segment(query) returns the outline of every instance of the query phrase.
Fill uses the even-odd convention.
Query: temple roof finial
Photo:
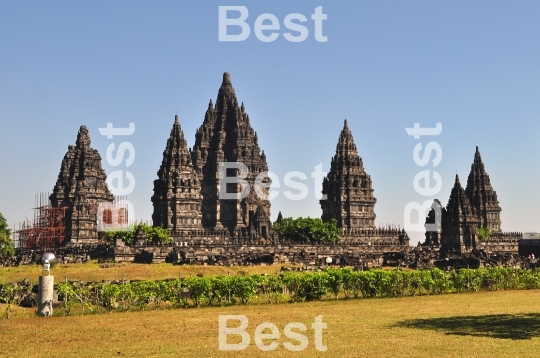
[[[89,133],[87,128],[85,125],[81,125],[78,133],[76,143],[76,147],[83,147],[90,146],[90,142],[91,144]]]
[[[220,89],[218,93],[218,98],[216,102],[218,107],[223,106],[231,105],[236,106],[237,100],[235,95],[235,91],[232,85],[229,72],[223,72],[223,80]],[[227,99],[224,98],[227,97]]]
[[[224,72],[223,77],[223,83],[231,83],[230,75],[228,71]]]

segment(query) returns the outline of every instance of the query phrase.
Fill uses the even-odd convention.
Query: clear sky
[[[234,1],[218,1],[86,1],[26,1],[0,2],[0,210],[11,225],[32,216],[35,192],[52,192],[67,145],[74,144],[80,124],[89,128],[93,147],[100,151],[106,172],[129,170],[136,180],[135,189],[128,197],[134,205],[136,219],[151,220],[152,207],[150,199],[165,145],[177,112],[189,146],[193,146],[195,130],[201,125],[209,99],[215,100],[223,72],[229,70],[239,101],[243,101],[271,170],[282,180],[288,171],[302,171],[308,176],[309,197],[300,201],[287,200],[281,192],[272,203],[273,220],[281,210],[284,216],[320,216],[321,211],[310,174],[319,163],[327,171],[346,117],[368,174],[372,177],[376,199],[377,224],[391,223],[403,226],[405,204],[438,198],[445,206],[457,172],[465,186],[477,144],[502,208],[503,231],[540,231],[537,206],[540,201],[540,159],[538,141],[540,130],[540,1]],[[251,35],[242,42],[220,42],[218,34],[218,7],[231,5],[246,6]],[[444,180],[439,194],[427,197],[417,194],[412,181],[419,170],[436,170]],[[137,152],[132,166],[112,167],[105,159],[107,145],[114,142],[117,149],[122,141],[129,141]],[[273,13],[282,25],[275,42],[262,42],[255,36],[254,21],[262,13]],[[413,160],[413,146],[435,141],[442,147],[442,162],[435,168],[430,164],[420,168]],[[291,13],[304,14],[309,35],[304,42],[288,42],[284,37],[284,18]],[[97,131],[109,122],[120,128],[134,122],[137,130],[130,137],[107,139]],[[444,126],[441,135],[414,139],[404,131],[416,122],[425,127]],[[323,7],[322,33],[328,41],[317,42],[311,16],[318,5]],[[422,233],[409,233],[416,240]]]

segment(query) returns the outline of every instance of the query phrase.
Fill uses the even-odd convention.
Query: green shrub
[[[95,312],[98,307],[103,306],[107,311],[118,310],[127,311],[134,307],[145,310],[151,302],[156,310],[167,306],[180,307],[208,305],[247,304],[251,302],[276,303],[320,300],[330,293],[336,300],[341,294],[346,298],[383,298],[422,295],[435,295],[456,292],[476,292],[482,290],[540,289],[540,271],[496,267],[476,269],[463,269],[444,272],[439,269],[411,271],[393,270],[380,270],[354,271],[349,268],[328,268],[321,272],[288,272],[281,275],[260,275],[201,277],[191,277],[184,280],[151,280],[120,283],[101,283],[94,285],[81,285],[77,283],[65,282],[58,285],[59,297],[62,301],[63,315],[73,315],[75,304],[80,304],[82,314]],[[0,303],[6,303],[6,318],[12,317],[16,293],[14,285],[0,285]],[[188,290],[192,301],[189,305],[183,294],[184,289]]]
[[[341,230],[337,225],[336,219],[333,219],[329,222],[324,222],[318,218],[304,218],[300,217],[296,219],[290,217],[276,221],[273,225],[273,230],[278,234],[280,238],[290,240],[299,243],[332,243],[338,241]]]
[[[169,235],[168,230],[160,226],[156,227],[150,226],[144,223],[138,224],[140,225],[135,225],[132,229],[128,230],[106,230],[102,231],[101,235],[104,240],[108,241],[112,241],[116,239],[121,239],[125,244],[130,245],[134,242],[137,232],[140,228],[145,235],[147,239],[147,243],[152,244],[157,244],[159,243],[166,244],[170,243],[174,240]]]

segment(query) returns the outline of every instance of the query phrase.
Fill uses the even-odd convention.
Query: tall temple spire
[[[200,182],[192,164],[191,157],[177,114],[163,155],[163,161],[157,174],[159,178],[154,181],[154,194],[151,199],[154,207],[152,218],[154,226],[162,226],[168,229],[172,234],[201,229],[201,205]]]
[[[255,236],[266,237],[270,230],[270,202],[263,198],[259,198],[254,191],[254,185],[257,175],[268,170],[266,157],[259,147],[256,133],[250,124],[249,118],[244,105],[240,106],[231,82],[230,74],[225,72],[219,89],[215,107],[208,106],[203,123],[196,132],[195,143],[191,152],[193,165],[201,181],[203,200],[203,224],[205,228],[216,229],[227,228],[232,232],[239,229],[245,229]],[[219,173],[220,163],[243,163],[248,169],[248,176],[244,179],[250,184],[251,192],[246,198],[228,199],[220,199],[218,195],[219,189]],[[233,188],[229,185],[228,193],[240,192],[240,187]],[[269,184],[270,180],[267,176],[263,182]],[[236,171],[233,167],[229,171]]]
[[[78,132],[75,146],[69,145],[68,150],[63,159],[57,181],[50,197],[51,205],[55,207],[67,207],[65,222],[66,226],[66,241],[73,243],[94,243],[98,241],[97,224],[97,210],[100,203],[105,202],[111,202],[115,199],[106,185],[106,175],[101,165],[101,157],[97,150],[90,147],[90,136],[87,128],[83,124]]]
[[[442,208],[442,230],[439,242],[439,232],[426,232],[426,245],[437,245],[440,241],[441,250],[455,250],[462,253],[479,248],[478,228],[490,228],[494,234],[489,240],[496,238],[517,246],[517,242],[523,235],[512,233],[502,233],[500,225],[500,208],[496,193],[493,189],[488,175],[485,169],[478,146],[476,146],[473,162],[467,180],[467,185],[464,190],[457,174],[446,208]],[[436,223],[434,210],[431,210],[426,220],[426,229],[429,224]],[[433,204],[437,205],[440,201],[436,200]]]
[[[477,228],[479,221],[475,208],[471,204],[459,180],[459,176],[456,174],[454,186],[451,191],[450,197],[443,215],[442,222],[442,230],[443,240],[446,247],[450,247],[462,251],[467,251],[476,247]]]
[[[235,101],[236,99],[235,91],[232,85],[230,75],[227,71],[223,75],[223,80],[220,88],[218,92],[218,98],[216,103],[219,104],[221,101],[221,105],[225,105],[224,101],[225,102],[228,100]]]
[[[79,129],[76,142],[76,147],[79,148],[87,148],[90,146],[91,142],[87,127],[83,125]]]
[[[459,216],[464,209],[468,214],[468,212],[473,213],[473,209],[470,205],[469,201],[461,184],[459,178],[458,174],[456,174],[455,179],[454,185],[451,192],[449,200],[447,204],[447,211],[454,213],[459,213]]]
[[[500,215],[501,209],[497,199],[497,195],[490,182],[490,179],[484,167],[478,146],[476,146],[476,150],[470,172],[467,181],[467,186],[465,191],[470,201],[471,205],[475,207],[476,211],[480,218],[482,227],[490,228],[494,232],[501,232],[501,224]]]
[[[172,172],[184,166],[192,166],[191,154],[189,152],[187,143],[180,125],[178,115],[175,115],[175,120],[168,139],[167,142],[166,148],[163,153],[163,158],[161,166],[158,172],[158,177],[163,179],[166,173]]]
[[[324,179],[322,193],[327,196],[320,201],[323,212],[321,220],[326,221],[336,219],[339,226],[345,229],[362,228],[375,228],[375,216],[374,207],[377,199],[373,196],[372,182],[370,177],[364,170],[362,160],[359,155],[346,119],[343,128],[340,134],[336,148],[336,153],[332,159],[330,170]]]

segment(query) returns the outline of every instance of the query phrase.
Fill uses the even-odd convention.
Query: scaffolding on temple
[[[34,216],[33,221],[27,220],[19,224],[19,229],[15,231],[15,247],[37,248],[52,247],[57,246],[63,243],[65,238],[65,221],[67,206],[61,207],[51,207],[48,193],[41,193],[35,195]]]

